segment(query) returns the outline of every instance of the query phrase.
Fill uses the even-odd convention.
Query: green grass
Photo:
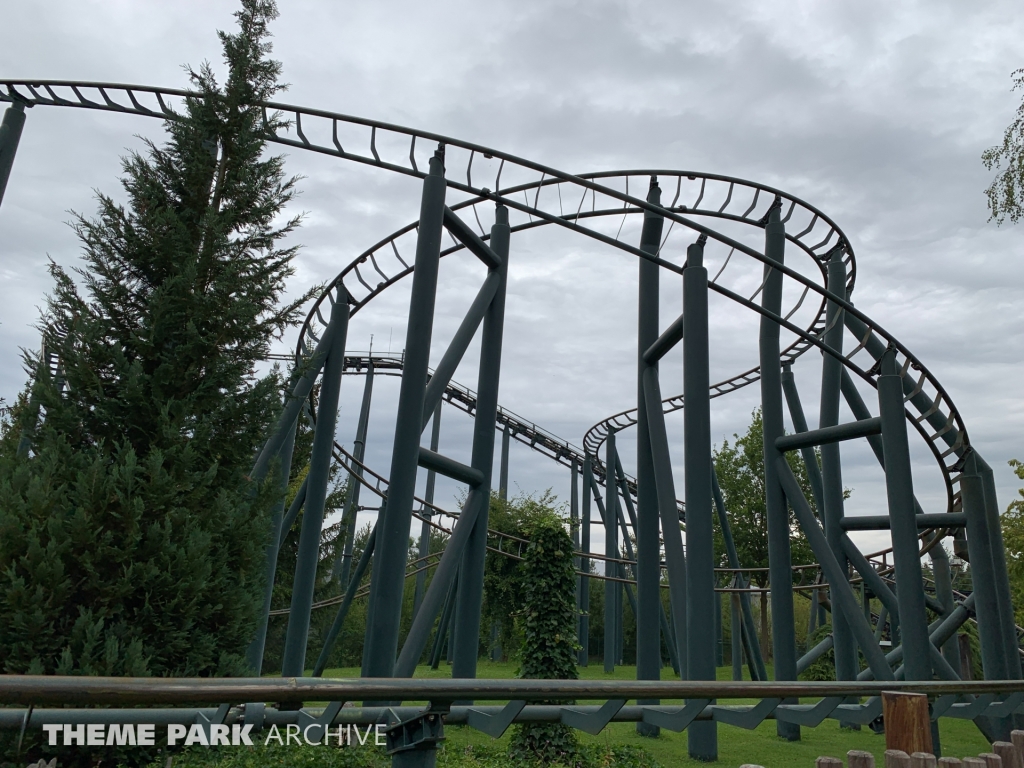
[[[873,752],[880,764],[885,748],[884,737],[865,728],[860,731],[840,729],[836,720],[826,720],[816,728],[803,728],[801,742],[787,742],[777,737],[775,721],[767,721],[753,731],[719,724],[719,763],[728,766],[755,763],[770,768],[813,766],[816,757],[824,755],[842,757],[852,748]],[[585,744],[642,746],[663,766],[697,765],[687,756],[686,734],[663,731],[658,739],[637,736],[634,723],[612,723],[596,736],[580,733],[580,741]],[[940,737],[943,754],[960,757],[988,751],[990,747],[972,722],[943,718],[940,722]],[[496,747],[503,748],[508,744],[509,732],[497,741],[467,726],[447,726],[445,750],[450,753],[483,748],[485,753]],[[598,680],[635,680],[635,666],[621,666],[606,675],[600,663],[579,669],[580,678]],[[477,677],[499,679],[515,677],[516,664],[481,660],[478,664]],[[426,678],[450,678],[450,668],[443,664],[436,672],[424,666],[418,668],[415,676]],[[353,667],[326,670],[325,677],[358,677],[360,669]],[[719,680],[731,680],[731,667],[718,669]],[[671,668],[663,671],[665,680],[672,676]]]

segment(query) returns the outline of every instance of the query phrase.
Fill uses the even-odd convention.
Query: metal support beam
[[[376,523],[371,530],[350,582],[346,585],[346,592],[326,637],[318,659],[314,666],[312,676],[317,677],[321,676],[329,660],[331,652],[343,625],[374,551],[377,537],[378,526]]]
[[[444,226],[454,237],[460,241],[491,270],[497,270],[501,268],[503,257],[497,249],[490,246],[478,236],[450,208],[444,206]]]
[[[293,584],[289,617],[282,662],[282,677],[300,677],[304,675],[309,626],[316,579],[326,498],[330,481],[330,469],[333,451],[349,312],[347,296],[333,303],[330,324],[335,330],[325,363],[319,396],[317,418],[309,464],[308,481]]]
[[[967,454],[960,480],[965,517],[973,587],[972,596],[977,596],[975,602],[984,675],[986,679],[1007,679],[1009,675],[1009,666],[1001,636],[1002,632],[999,599],[995,584],[996,579],[994,554],[991,548],[991,538],[988,519],[985,508],[985,493],[984,482],[979,472],[975,452]]]
[[[778,446],[784,435],[780,350],[780,326],[770,318],[761,316],[759,339],[760,383],[763,426],[763,445],[765,496],[768,533],[769,571],[774,667],[774,676],[777,681],[797,680],[797,665],[792,581],[789,515],[784,494],[776,473],[776,462],[782,455]],[[785,228],[780,219],[781,202],[776,201],[770,209],[765,230],[765,255],[772,262],[783,265],[785,252]],[[775,315],[781,314],[783,274],[765,263],[763,274],[762,307]],[[777,735],[792,742],[801,738],[799,725],[778,721]]]
[[[784,452],[792,450],[800,450],[858,438],[881,434],[881,420],[878,416],[862,420],[790,435],[784,435],[776,439],[775,444],[778,451]]]
[[[394,597],[402,593],[407,559],[423,417],[428,361],[433,321],[446,184],[444,179],[443,150],[438,150],[430,160],[429,173],[424,180],[401,383],[386,507],[381,535],[374,558],[371,581],[369,613],[364,644],[363,677],[393,677],[403,602]]]
[[[483,596],[484,565],[487,541],[487,528],[494,458],[494,426],[497,414],[510,236],[507,207],[499,204],[495,210],[495,220],[491,230],[491,246],[500,261],[495,270],[500,282],[484,316],[481,332],[481,347],[477,391],[477,409],[474,421],[471,466],[483,475],[476,499],[479,509],[464,552],[455,616],[452,676],[456,678],[475,678],[479,646],[480,618]]]
[[[349,475],[345,503],[342,518],[342,546],[335,564],[335,575],[341,588],[347,587],[351,566],[352,553],[356,534],[359,499],[362,485],[359,479],[362,475],[361,464],[364,460],[374,378],[374,364],[371,356],[365,376],[364,387],[353,447],[353,457],[356,461]]]
[[[617,540],[618,500],[614,468],[616,459],[615,432],[610,430],[606,440],[605,480],[606,484],[604,521],[605,529],[605,557],[610,558],[620,558]],[[621,589],[615,581],[605,580],[604,627],[604,672],[609,673],[614,671],[618,638],[617,625],[619,617],[616,591]],[[610,575],[608,570],[614,567],[609,559],[605,565],[606,575]]]
[[[967,518],[961,513],[939,513],[937,514],[918,514],[914,516],[915,524],[917,529],[965,527]],[[840,524],[842,531],[881,530],[890,530],[891,520],[890,515],[864,515],[866,516],[844,517]]]
[[[703,263],[704,235],[688,247],[686,267],[683,273],[683,309],[686,334],[683,344],[684,360],[683,378],[685,403],[684,416],[684,433],[685,499],[687,514],[687,573],[688,679],[693,680],[716,680],[713,634],[707,631],[707,618],[714,609],[714,562],[711,442],[710,425],[708,313],[708,275]],[[718,754],[716,723],[696,722],[689,727],[688,752],[692,759],[716,761]]]
[[[978,472],[982,480],[985,502],[985,509],[994,561],[995,586],[1000,609],[1001,627],[1001,637],[1007,662],[1007,679],[1021,679],[1022,675],[1021,662],[1007,568],[1000,516],[1001,511],[998,505],[993,471],[986,461],[975,451],[974,456]]]
[[[510,432],[507,424],[502,431],[500,460],[499,463],[499,488],[498,486],[499,497],[502,501],[506,501],[508,496],[509,465]]]
[[[498,272],[490,272],[486,278],[427,384],[424,397],[422,428],[426,427],[437,405],[441,401],[445,391],[478,329],[502,281],[501,276]]]
[[[798,520],[818,561],[831,589],[833,623],[837,614],[843,613],[848,618],[851,633],[859,644],[870,669],[877,680],[895,680],[894,676],[884,656],[874,640],[872,628],[862,613],[847,578],[846,570],[833,553],[807,502],[791,469],[785,459],[781,457],[776,460],[779,477],[788,501]]]
[[[455,604],[455,597],[457,593],[458,576],[457,573],[446,595],[441,617],[436,632],[434,645],[431,653],[430,664],[431,669],[438,669],[442,653],[444,649],[446,636],[448,635]]]
[[[26,118],[25,105],[19,102],[15,102],[5,110],[2,122],[0,126],[0,205],[2,203]]]
[[[730,629],[731,639],[731,650],[732,680],[737,681],[743,680],[742,663],[743,652],[742,647],[742,630],[739,601],[740,595],[736,593],[730,593],[731,615]]]
[[[264,598],[255,636],[247,650],[247,662],[252,673],[257,677],[262,674],[262,666],[276,574],[276,569],[282,538],[282,522],[294,447],[296,424],[288,434],[282,447],[278,475],[278,484],[281,497],[272,510],[270,532],[265,552],[264,579]]]
[[[795,432],[808,432],[808,426],[790,364],[788,361],[782,365],[781,382]],[[821,472],[816,453],[812,446],[801,450],[816,509],[820,516],[824,507],[822,492]]]
[[[637,417],[637,492],[635,529],[637,550],[636,679],[659,680],[661,675],[660,586],[661,547],[659,533],[659,503],[654,468],[653,452],[646,411],[648,407],[661,409],[661,402],[647,403],[644,385],[644,374],[650,368],[657,370],[657,363],[647,362],[645,352],[658,338],[659,316],[659,265],[640,258],[638,264]],[[664,220],[661,216],[645,210],[639,248],[646,253],[657,254],[661,244]],[[647,199],[649,203],[660,206],[661,194],[656,177],[652,177]],[[643,736],[657,736],[661,730],[656,726],[638,722],[636,731]],[[659,704],[657,699],[644,699],[638,704]]]
[[[419,466],[471,486],[480,486],[484,481],[485,477],[483,472],[471,466],[465,465],[448,457],[420,446],[418,457]]]
[[[824,509],[822,517],[827,542],[843,573],[847,568],[847,560],[841,543],[844,503],[840,446],[836,443],[827,443],[821,447],[821,457]],[[835,646],[836,680],[854,680],[858,671],[857,651],[850,625],[852,618],[839,608],[833,595],[831,614]],[[819,429],[836,426],[839,422],[840,392],[842,364],[836,357],[822,352],[822,378],[819,421]],[[823,339],[825,345],[839,354],[843,350],[843,310],[836,302],[828,301],[826,307],[826,328]],[[833,249],[827,269],[827,289],[838,296],[846,296],[846,273],[842,248]],[[837,589],[830,579],[831,591]]]
[[[423,507],[420,514],[425,518],[422,522],[419,545],[419,558],[425,562],[425,558],[429,555],[429,549],[431,528],[429,521],[432,515],[431,508]],[[430,450],[436,453],[438,451],[442,404],[439,402],[434,410],[430,442]],[[422,599],[426,583],[427,568],[424,568],[417,573],[413,609],[413,617],[418,612]],[[436,472],[428,471],[426,481],[424,500],[429,504],[433,504],[436,478]]]
[[[642,360],[652,367],[682,340],[684,333],[683,315],[679,315],[660,336],[643,351]]]
[[[682,541],[671,460],[663,409],[659,408],[648,408],[647,413],[663,541],[665,549],[665,562],[669,581],[670,611],[681,679],[687,679],[687,617],[686,602],[687,598],[686,559]],[[644,374],[644,384],[647,402],[662,403],[658,372],[650,367]]]
[[[586,667],[589,663],[589,616],[590,594],[590,559],[587,555],[591,552],[591,508],[593,476],[591,457],[587,454],[584,459],[582,476],[583,490],[583,498],[581,528],[581,551],[583,555],[580,561],[580,579],[577,605],[579,614],[578,623],[578,665]]]

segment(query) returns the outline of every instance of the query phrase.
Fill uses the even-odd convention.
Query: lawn
[[[851,749],[867,750],[875,754],[879,766],[885,749],[884,737],[866,728],[859,731],[841,730],[835,720],[827,720],[816,728],[803,728],[801,742],[786,742],[775,735],[776,723],[768,720],[753,731],[720,724],[718,729],[720,764],[727,766],[755,763],[770,768],[789,766],[813,766],[815,758],[822,755],[843,756]],[[620,744],[644,747],[662,766],[698,765],[687,756],[686,734],[663,731],[658,739],[637,736],[634,723],[612,723],[597,736],[579,733],[582,743]],[[945,718],[939,720],[943,754],[960,757],[988,751],[989,745],[972,722]],[[497,741],[467,726],[448,726],[446,730],[446,750],[464,750],[468,747],[485,746],[505,746],[509,733]],[[599,663],[578,669],[582,679],[635,679],[635,667],[622,666],[607,675]],[[481,660],[478,664],[478,678],[513,678],[515,664]],[[450,678],[450,669],[444,665],[436,672],[424,666],[417,668],[416,677]],[[359,668],[327,669],[325,677],[359,677]],[[718,670],[719,679],[731,680],[731,667],[723,667]],[[666,679],[672,676],[671,668],[662,673]]]

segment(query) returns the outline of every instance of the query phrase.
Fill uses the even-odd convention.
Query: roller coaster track
[[[690,217],[710,215],[733,222],[759,225],[775,202],[782,206],[784,223],[799,234],[786,236],[814,256],[819,268],[838,247],[848,262],[848,295],[856,272],[850,245],[833,221],[807,204],[780,191],[732,178],[687,172],[646,170],[577,176],[475,143],[373,120],[268,101],[261,107],[284,118],[297,137],[286,136],[266,120],[268,141],[422,179],[427,175],[420,166],[431,144],[445,145],[448,188],[469,198],[450,207],[471,210],[483,235],[480,204],[499,202],[528,220],[513,223],[514,232],[538,220],[554,224],[681,274],[685,267],[666,259],[665,244],[654,256],[590,225],[598,211],[621,207],[619,212],[650,211],[669,221],[669,236],[676,225],[707,237],[730,261],[737,252],[765,265],[768,261],[761,252]],[[908,410],[908,419],[926,442],[941,469],[949,512],[959,509],[961,461],[971,446],[964,422],[947,392],[922,362],[891,334],[847,301],[788,266],[772,266],[819,301],[818,318],[824,301],[832,300],[863,326],[864,332],[853,352],[840,356],[845,367],[875,387],[878,370],[871,354],[863,364],[857,357],[873,339],[895,350],[913,412]],[[184,90],[124,84],[0,79],[0,100],[26,105],[81,108],[173,120],[181,118],[174,104],[202,95]],[[356,312],[370,297],[412,270],[391,236],[378,244],[380,250],[388,246],[397,268],[385,272],[377,259],[378,249],[372,249],[343,272],[325,296],[343,287]],[[669,189],[677,181],[672,204],[657,206],[612,185],[612,180],[658,175]],[[812,326],[814,333],[778,316],[779,324],[805,344],[833,354],[820,339],[820,325]],[[770,315],[752,300],[714,281],[709,289],[755,312]],[[708,193],[709,181],[724,187],[725,198],[721,205],[700,207]],[[692,204],[679,205],[684,180],[695,183],[701,179]],[[374,288],[356,267],[368,260],[381,279]],[[756,380],[736,382],[733,389]],[[731,213],[734,199],[742,203]],[[589,199],[590,216],[583,215]]]
[[[932,451],[946,489],[948,513],[961,510],[960,473],[971,446],[963,420],[945,389],[918,358],[891,334],[848,302],[857,274],[852,248],[838,226],[817,209],[779,190],[730,177],[677,170],[650,169],[575,175],[477,144],[373,120],[274,102],[263,103],[268,141],[424,180],[427,157],[437,143],[445,147],[446,183],[454,198],[449,205],[467,221],[476,221],[482,239],[488,239],[483,222],[498,202],[517,216],[510,229],[515,232],[551,224],[656,264],[668,273],[683,274],[681,239],[669,242],[675,228],[708,238],[707,261],[719,268],[708,289],[777,323],[796,338],[782,353],[782,362],[790,362],[813,347],[839,358],[846,369],[877,388],[879,350],[892,349],[904,384],[906,417]],[[202,95],[183,90],[132,85],[68,81],[0,80],[0,101],[21,103],[25,106],[72,107],[173,120],[182,117],[176,106]],[[295,354],[302,357],[318,339],[324,301],[347,301],[354,315],[381,292],[414,271],[402,253],[409,253],[417,234],[415,221],[368,249],[339,274],[316,301],[305,321]],[[722,279],[732,261],[744,260],[776,269],[800,295],[785,315],[773,315],[754,302],[765,282],[751,296],[741,292],[742,286]],[[770,210],[779,205],[788,242],[811,259],[815,277],[770,261],[758,249],[739,239],[763,227]],[[497,418],[520,440],[565,466],[581,456],[578,449],[505,410]],[[668,221],[668,233],[655,255],[619,239],[626,217],[650,212]],[[835,353],[824,344],[826,300],[842,308],[859,344],[848,354]],[[584,454],[590,454],[597,473],[603,470],[595,454],[609,432],[636,424],[635,411],[624,411],[598,423],[584,438]],[[656,175],[673,200],[669,205],[657,205],[630,193],[630,184]],[[832,294],[824,286],[825,266],[835,252],[841,252],[848,274],[845,295]],[[718,397],[758,381],[761,372],[756,367],[711,386],[711,397]],[[472,414],[474,400],[470,390],[448,388],[444,399]],[[809,297],[812,316],[804,328],[790,321]],[[378,474],[360,481],[383,496],[387,485]],[[737,238],[709,227],[708,220],[743,231]],[[664,400],[666,413],[683,408],[681,395]],[[602,221],[623,216],[614,235],[602,228]],[[352,468],[354,459],[336,444],[336,459]],[[457,241],[442,257],[463,249]],[[269,119],[272,112],[284,119],[282,123]]]

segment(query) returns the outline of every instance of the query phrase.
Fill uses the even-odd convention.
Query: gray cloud
[[[989,181],[979,153],[999,139],[1018,102],[1008,91],[1024,24],[1009,1],[969,9],[958,3],[740,3],[616,2],[327,4],[283,1],[274,44],[291,87],[281,100],[419,127],[490,145],[572,172],[635,167],[687,168],[743,176],[785,189],[827,212],[848,234],[859,259],[855,303],[906,343],[935,372],[965,416],[973,441],[994,466],[1004,506],[1018,487],[1005,461],[1024,454],[1020,392],[1024,286],[1017,272],[1023,230],[989,224],[982,191]],[[518,235],[513,243],[501,402],[577,444],[589,425],[635,401],[635,263],[631,257],[549,229]],[[94,187],[116,194],[120,155],[140,145],[134,134],[160,139],[159,123],[138,118],[42,108],[32,110],[0,217],[0,357],[0,394],[9,399],[24,385],[17,349],[38,344],[33,324],[48,287],[46,256],[74,265],[79,249],[65,222],[71,209],[90,213]],[[14,5],[6,10],[0,73],[13,76],[185,85],[182,63],[220,62],[214,30],[231,26],[232,1],[164,4],[57,2]],[[297,208],[308,212],[293,290],[329,279],[357,253],[418,215],[417,182],[293,150],[288,168],[305,176]],[[755,364],[757,319],[713,297],[713,371],[724,376]],[[350,348],[403,346],[408,284],[389,290],[351,323]],[[454,256],[442,269],[432,360],[436,361],[480,281],[480,266]],[[875,511],[885,503],[880,474],[866,450],[850,448],[845,479],[855,490],[851,511]],[[553,486],[564,498],[568,474],[519,446],[512,453],[513,478],[525,491]],[[397,383],[380,382],[367,456],[386,475]],[[757,398],[757,386],[714,402],[715,441],[743,429]],[[915,446],[915,481],[929,512],[942,509],[943,498],[931,458]],[[796,367],[806,409],[816,422],[818,355],[811,353]],[[469,420],[446,412],[442,447],[458,457],[468,451]],[[360,386],[347,380],[338,437],[351,442]],[[678,278],[663,277],[662,323],[670,322],[681,306]],[[665,394],[681,390],[681,362],[670,356],[662,369]],[[455,378],[475,387],[475,347]],[[758,271],[747,265],[731,276],[756,288]],[[669,418],[673,447],[679,451],[682,418]],[[687,238],[678,232],[672,241],[677,259]],[[444,485],[438,497],[449,504],[455,488]],[[636,239],[638,228],[628,221],[623,236]],[[632,437],[622,435],[628,465]]]

